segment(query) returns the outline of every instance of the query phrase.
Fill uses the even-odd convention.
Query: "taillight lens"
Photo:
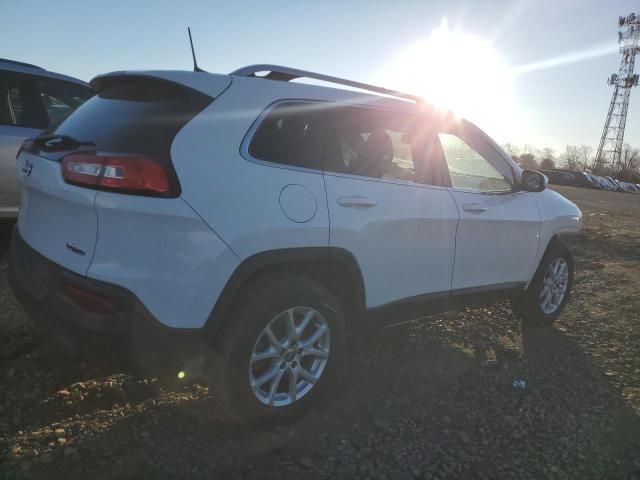
[[[168,162],[153,157],[136,155],[103,155],[78,153],[65,156],[62,161],[62,173],[66,182],[88,187],[120,191],[124,193],[132,193],[162,196],[175,196],[177,188],[177,181],[174,177],[173,171],[167,166]]]

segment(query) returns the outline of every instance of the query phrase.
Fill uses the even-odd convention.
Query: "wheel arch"
[[[333,247],[304,247],[273,250],[255,254],[242,261],[231,276],[207,319],[204,327],[208,338],[213,338],[223,325],[230,310],[242,289],[258,278],[273,273],[289,273],[302,275],[317,281],[334,294],[344,308],[348,318],[359,315],[365,308],[365,289],[362,274],[356,259],[351,253],[344,249]]]
[[[576,232],[578,229],[570,229],[559,229],[553,232],[544,246],[542,244],[539,251],[533,271],[524,287],[525,291],[527,289],[533,280],[547,251],[555,245],[559,243],[564,244],[561,239],[562,235],[566,233]]]

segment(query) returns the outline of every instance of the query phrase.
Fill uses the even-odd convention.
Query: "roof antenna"
[[[192,54],[194,67],[193,68],[194,72],[204,72],[197,64],[192,38],[190,27],[188,27],[188,32],[190,43]]]

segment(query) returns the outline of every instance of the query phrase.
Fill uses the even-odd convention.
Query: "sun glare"
[[[476,36],[456,31],[451,31],[444,20],[440,27],[434,31],[426,38],[410,46],[388,65],[382,75],[389,86],[423,96],[427,102],[452,111],[474,122],[491,133],[503,137],[507,136],[514,119],[514,107],[511,89],[511,71],[490,43]]]

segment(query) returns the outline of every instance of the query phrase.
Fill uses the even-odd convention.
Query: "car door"
[[[425,183],[423,162],[426,154],[424,142],[413,140],[411,132],[417,119],[411,112],[401,112],[368,107],[342,107],[328,109],[328,142],[325,154],[324,174],[330,220],[330,246],[344,249],[353,254],[359,265],[365,285],[365,301],[368,308],[377,307],[411,297],[425,298],[433,294],[449,294],[455,246],[455,236],[458,214],[455,203],[444,187]]]
[[[19,203],[19,187],[15,172],[16,155],[21,145],[26,139],[37,135],[41,130],[47,126],[47,118],[41,103],[35,82],[28,76],[0,70],[0,217],[13,217],[17,215]]]
[[[477,128],[466,122],[460,121],[443,129],[438,135],[451,178],[451,186],[447,190],[456,203],[460,216],[456,237],[456,249],[452,283],[452,292],[480,287],[490,289],[528,282],[534,270],[539,244],[540,215],[532,193],[517,190],[514,170],[495,145]]]

